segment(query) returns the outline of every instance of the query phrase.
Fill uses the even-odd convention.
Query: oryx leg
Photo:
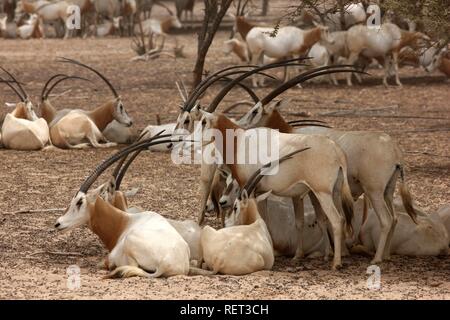
[[[263,63],[263,61],[264,53],[262,49],[258,49],[260,50],[254,53],[252,51],[252,57],[251,61],[253,65],[262,65]],[[258,75],[254,75],[252,78],[252,83],[253,87],[257,88],[259,84],[258,81]]]
[[[206,206],[209,196],[211,188],[212,183],[217,165],[215,164],[206,164],[202,163],[201,169],[200,184],[200,191],[201,197],[200,210],[198,214],[198,224],[200,225],[203,223]]]
[[[393,61],[392,59],[395,75],[395,80],[397,85],[401,87],[402,86],[402,82],[401,84],[399,77],[398,59],[398,52],[393,52],[392,55]]]
[[[87,133],[86,137],[91,145],[96,148],[107,148],[117,146],[117,143],[109,142],[108,141],[103,135],[96,127],[92,126],[88,133]],[[100,143],[100,141],[106,142],[104,143]]]
[[[393,226],[393,218],[385,201],[384,196],[384,190],[377,190],[375,191],[370,191],[366,194],[371,202],[372,206],[378,217],[380,224],[380,235],[377,247],[375,256],[372,261],[373,265],[374,264],[382,262],[383,258],[385,249],[387,245],[388,239],[391,229]]]
[[[310,192],[309,195],[312,204],[315,212],[318,225],[322,233],[324,241],[324,253],[323,251],[325,261],[328,261],[330,255],[330,251],[331,247],[328,234],[326,216],[322,209],[322,208],[318,200],[314,194],[314,193]]]
[[[352,65],[357,61],[359,54],[359,52],[352,52],[349,57],[347,61],[347,64]],[[347,84],[348,86],[352,86],[353,85],[352,82],[351,77],[352,79],[352,73],[347,73]]]
[[[304,223],[304,205],[303,200],[304,199],[299,196],[295,196],[297,197],[292,197],[295,215],[295,222],[298,234],[298,240],[296,252],[294,258],[295,259],[300,259],[304,257],[303,239]]]
[[[388,55],[385,57],[384,66],[384,70],[383,85],[386,87],[388,87],[388,84],[387,79],[389,75],[390,66],[391,62],[391,57],[392,56]]]
[[[389,232],[384,251],[383,260],[389,260],[390,258],[391,247],[391,243],[393,235],[398,219],[398,218],[394,209],[393,202],[393,198],[395,190],[396,182],[399,174],[398,170],[395,170],[391,178],[388,183],[384,192],[384,198],[385,202],[393,221]]]
[[[336,269],[342,266],[341,258],[341,254],[343,239],[344,219],[335,206],[333,200],[332,194],[323,192],[315,192],[315,195],[327,217],[331,225],[333,234],[334,251],[333,264],[333,269]]]

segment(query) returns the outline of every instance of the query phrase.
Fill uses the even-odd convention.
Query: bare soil
[[[179,276],[166,279],[149,279],[102,280],[106,273],[97,265],[107,253],[97,237],[85,227],[64,233],[58,233],[52,228],[60,212],[24,213],[9,214],[22,209],[64,208],[84,179],[97,164],[118,149],[102,149],[21,152],[1,149],[0,157],[0,298],[7,299],[250,299],[450,299],[450,257],[430,257],[418,258],[394,256],[392,260],[381,265],[381,290],[367,289],[369,257],[344,257],[344,268],[339,271],[331,271],[329,261],[307,260],[295,263],[288,258],[277,258],[273,270],[240,277],[229,276],[195,277]],[[284,110],[290,119],[299,118],[294,113],[307,112],[314,118],[324,120],[336,127],[351,130],[382,130],[397,138],[404,153],[407,165],[407,181],[416,202],[430,212],[450,201],[450,84],[438,73],[428,74],[418,69],[407,67],[400,70],[404,88],[381,86],[380,70],[370,70],[373,76],[365,79],[363,84],[350,88],[342,84],[337,87],[326,84],[307,84],[302,88],[295,88],[282,95],[292,99],[292,105]],[[123,98],[126,108],[135,121],[136,130],[155,122],[155,114],[160,114],[163,122],[175,121],[180,101],[174,82],[177,73],[189,84],[195,57],[196,34],[178,35],[178,42],[185,45],[186,59],[174,60],[168,57],[146,62],[129,62],[133,55],[129,39],[93,39],[9,41],[0,40],[0,64],[19,76],[36,102],[46,78],[56,73],[89,74],[72,66],[55,62],[56,57],[63,56],[79,59],[98,68],[109,77]],[[199,203],[198,183],[199,167],[194,165],[175,166],[167,154],[145,152],[136,160],[124,182],[124,189],[139,187],[139,193],[130,200],[131,204],[157,211],[167,217],[180,219],[195,218]],[[112,95],[100,80],[93,85],[74,81],[62,84],[54,93],[66,93],[52,100],[57,107],[91,109]],[[221,44],[229,35],[220,31],[208,57],[207,70],[212,71],[238,62],[235,57],[224,57]],[[66,268],[77,264],[81,269],[81,287],[77,290],[68,290]],[[236,90],[227,97],[221,108],[239,100],[249,100],[242,91]],[[4,86],[0,86],[0,103],[16,101],[16,97]],[[277,84],[272,83],[270,87],[256,90],[260,98]],[[218,87],[212,89],[205,98],[205,103],[217,92]],[[72,255],[51,254],[52,252],[76,253]],[[8,110],[0,109],[1,118]],[[210,218],[207,223],[216,223]]]

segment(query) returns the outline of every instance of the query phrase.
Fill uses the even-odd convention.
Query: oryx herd
[[[68,38],[77,35],[84,37],[93,36],[98,37],[115,36],[131,36],[140,33],[139,23],[142,23],[145,33],[152,32],[162,35],[167,34],[171,28],[179,28],[183,27],[180,21],[183,11],[186,18],[189,11],[191,21],[193,17],[194,0],[174,0],[176,14],[165,4],[157,0],[1,0],[0,5],[0,12],[5,15],[0,17],[0,38],[14,39],[49,38]],[[154,5],[162,7],[168,12],[163,16],[152,18],[150,16]],[[79,15],[79,23],[72,28],[68,22],[73,21],[75,12]],[[75,5],[79,9],[73,9]]]
[[[104,264],[110,279],[138,276],[152,278],[179,275],[243,275],[263,270],[271,270],[277,256],[291,257],[300,265],[305,258],[332,259],[331,269],[343,267],[342,256],[367,255],[375,265],[391,259],[391,255],[434,256],[450,254],[450,204],[432,213],[426,213],[416,205],[407,183],[408,171],[399,144],[388,133],[371,131],[353,131],[332,127],[321,120],[299,119],[288,121],[283,109],[293,104],[290,100],[277,99],[281,94],[308,81],[324,78],[337,85],[337,75],[343,75],[350,86],[354,75],[359,80],[367,65],[376,61],[384,67],[383,85],[387,85],[388,76],[394,75],[396,84],[401,85],[398,71],[401,61],[410,61],[431,71],[437,68],[450,76],[450,58],[447,46],[415,30],[403,31],[393,22],[385,21],[376,32],[362,23],[368,16],[354,3],[343,21],[348,30],[341,30],[328,24],[318,23],[311,12],[303,12],[301,18],[312,22],[312,27],[304,30],[292,25],[279,28],[273,37],[274,28],[252,24],[241,5],[234,18],[234,36],[225,42],[225,53],[234,52],[244,64],[230,66],[206,74],[202,81],[189,92],[183,81],[177,81],[176,85],[183,104],[175,122],[148,126],[140,132],[134,131],[132,118],[113,82],[95,67],[71,58],[59,57],[58,62],[71,65],[84,75],[54,72],[42,87],[38,101],[33,101],[19,75],[0,65],[0,85],[15,94],[19,100],[6,104],[9,109],[1,125],[0,144],[4,149],[53,151],[57,149],[108,148],[126,144],[95,167],[77,190],[63,214],[56,221],[54,227],[60,231],[86,226],[98,236],[108,251]],[[0,20],[0,36],[9,38],[9,31],[22,38],[41,37],[48,21],[64,20],[69,3],[78,3],[83,12],[93,13],[92,22],[86,13],[85,30],[97,36],[111,35],[116,32],[153,34],[165,37],[169,29],[181,27],[180,18],[183,12],[192,19],[193,1],[176,1],[177,15],[170,12],[166,20],[150,19],[151,7],[159,1],[133,0],[90,0],[38,1],[20,0],[10,14]],[[134,206],[120,187],[134,161],[142,152],[167,152],[167,161],[176,167],[181,154],[201,166],[198,182],[200,196],[196,219],[188,220],[169,219],[154,211],[150,202],[147,209]],[[76,80],[87,86],[98,80],[111,90],[111,98],[87,110],[63,108],[51,94],[60,83]],[[238,120],[218,111],[222,100],[235,88],[243,89],[252,101],[249,110]],[[285,69],[285,79],[274,87],[254,90],[275,79],[271,71]],[[219,84],[224,86],[207,102],[204,96]],[[266,159],[252,156],[273,148],[276,152]],[[140,17],[147,19],[137,25],[135,19],[138,6]],[[63,28],[64,37],[71,37],[70,30]],[[205,224],[214,218],[216,228]],[[100,14],[106,19],[98,25]],[[109,176],[100,178],[107,171]]]
[[[386,13],[379,28],[372,28],[366,24],[367,15],[362,3],[350,3],[345,8],[345,29],[340,28],[339,13],[329,14],[322,22],[315,12],[304,10],[299,19],[302,28],[293,25],[283,26],[276,30],[276,37],[274,37],[274,28],[260,25],[252,21],[245,9],[249,1],[244,1],[235,14],[229,14],[234,21],[233,38],[224,41],[224,54],[234,53],[241,61],[261,64],[288,57],[293,54],[304,55],[311,58],[308,62],[309,67],[316,67],[346,63],[358,66],[363,69],[373,65],[384,69],[383,85],[388,86],[388,76],[395,75],[395,84],[402,86],[399,76],[399,65],[411,65],[424,68],[428,72],[438,70],[450,78],[450,52],[447,41],[440,39],[432,39],[424,33],[416,30],[416,25],[409,20],[407,26],[409,30],[401,29],[390,16]],[[253,77],[253,86],[263,85],[263,78]],[[346,75],[346,83],[352,87],[352,73]],[[329,81],[337,85],[336,74],[329,75]],[[357,80],[361,83],[361,78],[358,74],[354,74]],[[285,78],[289,78],[289,74],[285,72]]]
[[[268,76],[264,71],[279,68],[296,68],[303,63],[303,59],[290,59],[260,66],[241,65],[224,68],[207,76],[189,95],[183,82],[176,83],[184,103],[176,122],[144,129],[133,143],[104,160],[84,181],[63,215],[56,220],[55,228],[60,231],[87,225],[101,240],[109,252],[104,264],[110,277],[231,274],[242,275],[272,268],[276,256],[292,256],[301,263],[301,259],[319,257],[327,260],[332,257],[332,269],[342,267],[342,256],[361,254],[372,256],[372,263],[380,263],[394,254],[416,256],[449,254],[450,206],[429,215],[415,205],[406,183],[405,165],[401,150],[393,138],[382,132],[348,131],[336,129],[319,120],[305,120],[285,121],[281,107],[292,102],[274,99],[287,90],[310,79],[334,73],[362,73],[346,65],[319,67],[299,74],[260,97],[244,82],[254,76]],[[40,105],[42,119],[38,118],[28,95],[20,82],[6,70],[1,80],[21,98],[14,111],[8,114],[3,125],[2,136],[4,146],[21,145],[25,141],[40,149],[50,142],[49,147],[80,148],[89,145],[105,147],[103,132],[114,121],[126,128],[132,123],[118,94],[109,80],[93,67],[72,59],[60,58],[61,63],[69,63],[92,72],[110,87],[114,98],[90,112],[75,110],[56,110],[48,100],[49,93],[59,82],[71,80],[89,81],[81,76],[56,74],[48,80],[42,91]],[[169,151],[172,155],[184,152],[202,155],[199,182],[201,196],[197,220],[175,220],[164,218],[161,214],[132,206],[120,187],[127,171],[139,154],[150,150]],[[245,89],[254,101],[254,106],[240,119],[233,119],[215,111],[226,95],[237,86]],[[268,132],[277,142],[278,157],[269,161],[239,162],[264,147],[267,140],[249,143],[250,137]],[[209,104],[203,105],[200,101],[207,89],[225,79],[225,85]],[[205,214],[217,218],[221,229],[205,226]],[[100,176],[112,166],[116,168],[97,188],[92,188]],[[206,133],[212,129],[222,133],[217,139]],[[231,143],[232,153],[220,148]],[[399,198],[393,198],[398,183]],[[208,154],[212,154],[214,161],[206,161]]]

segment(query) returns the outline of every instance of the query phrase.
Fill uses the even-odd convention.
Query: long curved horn
[[[207,89],[215,83],[226,77],[237,74],[241,74],[249,72],[250,71],[242,70],[234,70],[222,74],[217,76],[217,77],[211,79],[202,86],[191,98],[191,103],[190,105],[186,105],[185,111],[189,111],[192,109],[196,102]],[[256,73],[266,77],[268,77],[272,79],[276,79],[276,78],[272,76],[262,72],[256,72]]]
[[[82,63],[76,60],[63,57],[58,57],[63,60],[58,60],[58,62],[66,63],[70,63],[78,65],[90,70],[98,75],[108,86],[111,90],[115,97],[118,98],[119,96],[117,92],[109,80],[102,74],[98,71],[92,67]]]
[[[79,190],[81,192],[86,193],[90,187],[96,180],[106,169],[119,160],[123,157],[136,150],[144,146],[148,147],[151,146],[164,143],[177,142],[183,141],[183,137],[181,136],[175,141],[173,136],[169,134],[165,135],[161,135],[157,137],[153,137],[145,140],[135,145],[129,146],[119,151],[115,154],[105,160],[98,166],[94,170],[82,184]],[[169,137],[172,139],[164,139]]]
[[[24,101],[25,103],[25,99],[21,94],[11,83],[12,82],[4,79],[0,77],[0,82],[3,83],[4,83],[13,90],[23,103]],[[15,81],[12,83],[16,83]]]
[[[50,82],[54,79],[60,77],[64,77],[68,75],[62,74],[56,74],[54,75],[47,80],[41,92],[40,97],[41,101],[45,100],[43,99],[45,92],[46,89]]]
[[[299,127],[312,126],[317,127],[332,128],[332,127],[326,124],[323,124],[315,122],[310,123],[306,122],[303,122],[299,123],[291,124],[292,127]]]
[[[297,120],[292,120],[288,121],[288,124],[293,124],[303,122],[315,122],[320,123],[327,124],[327,122],[321,120],[311,119],[295,119]]]
[[[291,158],[296,154],[304,151],[310,149],[310,147],[306,147],[292,152],[286,155],[279,159],[277,159],[264,165],[253,173],[251,177],[247,180],[247,182],[244,186],[239,193],[239,197],[243,190],[246,190],[249,196],[253,192],[257,185],[264,176],[264,175],[261,174],[265,169],[270,168],[275,164],[279,165],[280,164],[284,161]]]
[[[169,13],[169,14],[173,16],[174,14],[172,10],[165,5],[163,4],[159,1],[154,1],[154,4],[156,4],[166,9]]]
[[[238,83],[239,86],[246,91],[253,100],[256,103],[260,101],[260,100],[253,90],[248,86],[242,83]],[[222,81],[231,82],[233,79],[226,76],[219,80]]]
[[[120,183],[118,188],[117,184],[117,181],[118,177],[122,171],[122,168],[126,159],[127,159],[128,155],[125,155],[116,166],[114,170],[112,175],[113,177],[116,181],[116,190],[119,190],[120,185]],[[144,130],[132,145],[135,145],[141,142],[146,133]],[[164,129],[152,137],[152,138],[157,139],[155,138],[160,137],[165,130],[166,129]],[[122,176],[124,174],[123,172]]]
[[[267,95],[261,101],[262,104],[265,105],[283,92],[297,84],[319,76],[329,74],[343,72],[354,72],[364,74],[368,74],[368,73],[352,68],[354,66],[348,65],[338,65],[334,66],[327,66],[314,69],[303,73],[291,79],[285,83],[281,85],[275,89]],[[350,67],[350,69],[342,69],[346,67]]]
[[[306,58],[298,58],[277,62],[259,67],[247,72],[236,78],[226,86],[222,89],[209,106],[207,110],[209,113],[214,112],[218,105],[229,91],[239,82],[261,71],[280,67],[284,67],[304,65],[300,63],[296,63],[293,61],[298,61],[308,59]]]
[[[4,68],[0,66],[0,67],[4,72],[8,74],[11,79],[16,83],[23,96],[22,100],[24,101],[28,99],[28,95],[22,86],[20,82],[18,82],[14,76],[8,71]]]
[[[87,81],[91,82],[89,81],[91,80],[82,77],[74,76],[66,76],[60,79],[59,79],[52,84],[45,94],[42,101],[46,100],[53,89],[60,83],[65,80],[70,79],[77,79]],[[41,98],[42,100],[42,97]]]
[[[191,92],[184,107],[183,106],[183,111],[188,111],[190,110],[185,107],[191,104],[196,101],[192,101],[194,95],[209,81],[213,78],[225,72],[233,69],[244,68],[248,68],[248,67],[252,68],[256,68],[259,66],[255,65],[235,65],[237,66],[232,66],[225,68],[219,70],[208,76],[201,81]]]

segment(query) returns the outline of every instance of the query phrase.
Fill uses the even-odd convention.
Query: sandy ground
[[[415,258],[394,256],[392,261],[381,265],[381,289],[367,289],[369,258],[353,256],[344,258],[344,268],[338,272],[330,271],[330,263],[319,260],[307,260],[295,263],[288,258],[278,258],[272,271],[259,272],[248,276],[183,277],[150,280],[139,278],[120,280],[102,280],[105,273],[97,265],[107,253],[96,236],[85,227],[64,233],[57,233],[52,226],[61,212],[9,214],[20,209],[64,208],[90,170],[103,159],[118,149],[103,150],[18,152],[0,149],[0,298],[73,299],[337,299],[345,298],[358,299],[450,299],[450,257]],[[315,118],[327,121],[336,127],[348,129],[383,130],[395,137],[405,153],[408,184],[417,203],[430,212],[450,201],[450,84],[439,74],[427,74],[418,69],[401,68],[404,87],[381,87],[380,70],[371,70],[373,77],[365,79],[364,84],[349,88],[343,85],[336,87],[326,84],[308,84],[303,89],[295,88],[283,95],[294,102],[284,111],[291,119],[296,118],[295,113],[307,111]],[[96,66],[110,78],[122,96],[126,108],[135,121],[136,130],[155,122],[155,114],[160,114],[163,122],[176,120],[180,99],[174,85],[177,73],[189,83],[195,54],[195,35],[178,36],[179,42],[185,45],[186,59],[163,58],[147,62],[131,62],[130,39],[0,41],[0,64],[17,74],[32,96],[37,98],[46,79],[57,71],[89,75],[84,71],[54,61],[57,56],[71,57]],[[194,218],[199,204],[198,186],[199,166],[175,166],[170,160],[170,155],[146,152],[138,158],[124,181],[124,189],[139,187],[139,193],[129,201],[133,204],[157,211],[167,217],[180,219]],[[91,109],[109,97],[111,92],[98,80],[95,85],[68,81],[54,92],[65,94],[52,100],[57,107]],[[229,34],[221,31],[213,45],[206,69],[211,71],[237,62],[236,58],[223,56],[221,43]],[[69,290],[67,268],[75,264],[81,269],[81,288]],[[241,99],[249,99],[237,89],[227,97],[221,108]],[[16,100],[10,91],[0,86],[0,104]],[[206,102],[216,93],[218,88],[213,88],[206,97]],[[270,88],[256,91],[261,98]],[[1,108],[1,118],[7,112]],[[210,218],[207,223],[216,223]]]

